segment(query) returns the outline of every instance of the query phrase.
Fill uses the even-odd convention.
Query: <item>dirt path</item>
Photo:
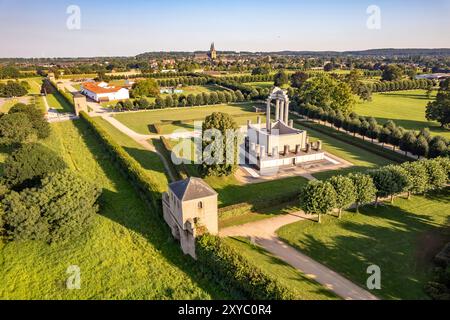
[[[237,226],[234,226],[220,230],[220,237],[236,236],[247,237],[274,255],[300,271],[310,278],[316,281],[346,300],[378,300],[377,297],[330,269],[300,252],[296,249],[288,245],[276,236],[276,231],[283,226],[305,219],[310,219],[302,213],[304,212],[298,212]]]

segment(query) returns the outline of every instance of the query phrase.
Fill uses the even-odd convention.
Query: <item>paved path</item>
[[[156,153],[160,158],[162,162],[171,181],[175,181],[176,180],[172,173],[169,165],[165,157],[157,151],[155,147],[147,141],[152,137],[147,135],[142,135],[137,133],[121,123],[110,115],[103,115],[102,118],[107,121],[116,128],[120,131],[128,136],[138,143],[147,150]]]
[[[247,237],[274,255],[300,271],[310,278],[316,281],[346,300],[378,300],[377,297],[330,269],[305,255],[298,250],[288,245],[276,236],[276,231],[283,226],[305,219],[309,219],[309,217],[304,215],[302,211],[275,217],[255,222],[227,228],[220,230],[220,237],[236,236]]]

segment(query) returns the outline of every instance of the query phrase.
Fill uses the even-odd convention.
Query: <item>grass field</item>
[[[136,193],[130,184],[110,162],[107,154],[83,122],[78,121],[53,124],[53,135],[44,143],[60,154],[72,169],[88,180],[104,189],[101,198],[101,212],[96,218],[92,230],[79,239],[65,244],[53,245],[30,241],[0,244],[0,299],[197,299],[226,298],[199,276],[194,261],[183,255],[177,243],[171,239],[169,230],[165,226],[161,218],[151,211]],[[64,285],[67,278],[66,269],[71,265],[78,265],[81,270],[81,290],[67,290]]]
[[[194,130],[194,121],[186,121],[188,122],[184,122],[177,124],[173,124],[173,123],[162,125],[160,126],[161,130],[160,134],[170,134],[177,130],[186,131],[190,131]],[[248,115],[244,117],[234,117],[235,122],[239,126],[243,126],[247,124],[247,120],[251,120],[253,124],[257,122],[258,115],[248,114],[250,115]],[[264,123],[266,118],[264,115],[260,115],[261,119],[261,122]],[[197,120],[199,120],[203,121],[204,119],[205,118],[201,118]]]
[[[381,269],[381,290],[374,292],[378,296],[388,299],[426,299],[427,295],[423,291],[423,287],[430,276],[430,269],[434,255],[442,249],[446,242],[450,241],[450,234],[448,214],[450,210],[450,188],[444,192],[426,197],[414,197],[410,200],[402,199],[397,199],[395,205],[384,204],[380,207],[364,207],[361,214],[345,213],[341,220],[334,217],[326,216],[321,225],[312,221],[304,221],[283,227],[278,231],[278,235],[283,239],[317,261],[321,262],[364,287],[369,276],[366,272],[367,267],[373,264],[378,265]]]
[[[440,128],[439,124],[435,122],[430,122],[426,120],[425,115],[426,104],[430,101],[427,97],[424,90],[413,90],[409,91],[403,91],[373,94],[373,101],[369,102],[360,103],[356,105],[355,113],[366,116],[372,116],[378,120],[381,124],[389,120],[393,120],[399,125],[409,130],[419,130],[425,127],[429,127],[432,133],[436,135],[441,135],[450,138],[450,130]]]
[[[324,179],[337,174],[344,174],[350,172],[363,171],[368,169],[391,164],[392,162],[387,159],[353,145],[346,143],[312,129],[301,126],[295,123],[295,127],[299,129],[307,130],[309,136],[311,141],[321,140],[323,144],[323,149],[328,152],[352,163],[354,167],[351,167],[335,171],[328,171],[312,174],[319,179]]]
[[[242,238],[228,238],[224,241],[232,247],[239,251],[240,254],[247,258],[249,262],[253,264],[255,268],[259,268],[260,269],[270,276],[277,279],[282,284],[298,294],[301,300],[319,300],[340,299],[331,292],[327,290],[321,285],[312,280],[308,279],[305,275],[289,265],[275,257],[260,247],[252,244]]]
[[[71,113],[73,112],[73,108],[64,98],[59,92],[55,91],[56,92],[47,94],[46,98],[50,108],[57,110],[59,112],[64,113],[68,112]]]
[[[151,134],[150,125],[156,123],[188,120],[197,119],[203,119],[214,112],[224,112],[232,115],[245,114],[252,115],[256,111],[251,107],[257,104],[253,103],[242,103],[244,104],[221,105],[198,107],[192,107],[172,109],[147,111],[127,113],[119,113],[114,116],[115,118],[136,132],[143,134]]]
[[[226,89],[215,85],[196,85],[192,86],[184,86],[180,88],[183,92],[182,94],[186,96],[190,94],[196,95],[202,93],[208,93],[215,92],[226,91]],[[172,94],[163,94],[160,96],[164,97]]]

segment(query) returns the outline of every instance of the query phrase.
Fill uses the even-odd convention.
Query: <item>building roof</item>
[[[183,180],[177,181],[169,184],[170,190],[175,194],[178,199],[182,201],[186,201],[193,200],[210,196],[217,195],[217,192],[213,189],[205,182],[199,178],[190,177],[190,178]]]
[[[83,88],[89,91],[97,94],[108,93],[114,93],[125,88],[118,86],[103,86],[103,83],[90,82],[86,82],[82,84]]]

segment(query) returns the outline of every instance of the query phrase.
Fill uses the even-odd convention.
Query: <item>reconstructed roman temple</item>
[[[285,91],[275,86],[267,100],[266,121],[265,127],[261,122],[260,117],[255,125],[248,121],[247,130],[246,147],[248,151],[248,156],[249,162],[257,167],[261,173],[269,173],[276,168],[288,166],[294,166],[309,162],[322,160],[325,158],[325,154],[322,150],[321,142],[310,143],[306,130],[295,129],[293,125],[293,120],[289,120],[289,99]],[[274,103],[275,109],[275,121],[272,121],[271,114],[272,103]]]

